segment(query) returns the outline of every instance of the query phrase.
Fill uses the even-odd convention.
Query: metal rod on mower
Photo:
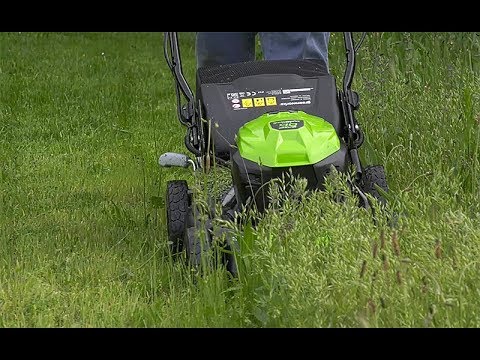
[[[363,142],[363,135],[357,122],[354,115],[354,110],[358,109],[359,105],[359,98],[357,93],[351,90],[351,86],[355,69],[355,49],[351,32],[344,32],[344,38],[346,54],[346,65],[343,82],[343,94],[342,98],[344,115],[348,128],[348,139],[351,159],[356,168],[356,174],[357,180],[360,180],[362,173],[362,168],[358,152],[358,148]]]
[[[177,32],[166,32],[164,35],[164,48],[166,61],[176,81],[177,101],[177,105],[179,113],[179,118],[184,125],[191,124],[194,113],[194,95],[186,80],[184,75],[181,61],[180,50],[178,42],[178,36]],[[181,92],[187,101],[186,105],[183,106],[179,91]],[[170,51],[170,55],[168,52],[167,47]]]
[[[175,82],[175,87],[177,102],[177,112],[178,118],[182,125],[187,126],[187,133],[185,137],[185,147],[196,156],[201,155],[198,123],[196,125],[195,112],[195,100],[194,95],[184,76],[181,60],[180,49],[177,32],[164,32],[164,55],[167,63],[173,75]],[[186,99],[187,103],[183,105],[182,96]]]
[[[344,92],[346,93],[350,90],[356,63],[355,62],[355,51],[353,43],[352,32],[344,32],[344,38],[345,46],[347,61],[346,68],[344,76],[343,85]]]

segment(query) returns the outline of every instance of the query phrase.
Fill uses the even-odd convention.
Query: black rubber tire
[[[183,241],[187,263],[191,266],[197,268],[201,267],[202,260],[209,251],[211,247],[212,240],[210,231],[211,227],[211,223],[207,219],[207,223],[203,224],[198,220],[199,212],[198,214],[198,209],[191,209],[195,207],[192,205],[189,209],[185,225],[184,237]],[[200,236],[199,232],[202,227],[206,233],[202,236]],[[193,211],[196,211],[195,215]]]
[[[188,183],[184,180],[175,180],[167,182],[166,199],[166,215],[167,222],[168,240],[170,243],[170,249],[173,254],[181,252],[183,248],[183,242],[187,212],[189,206]]]
[[[227,240],[224,249],[230,252],[234,250],[233,247],[238,251],[238,245],[234,244],[232,239],[228,238],[229,229],[223,229],[218,233],[212,235],[211,228],[211,224],[204,224],[203,226],[206,232],[203,236],[199,236],[198,230],[201,225],[198,221],[195,226],[187,226],[184,236],[184,246],[186,254],[187,263],[197,269],[204,270],[203,266],[212,266],[215,268],[222,263],[230,274],[234,277],[236,277],[238,272],[234,254],[221,251],[221,253],[216,253],[212,248],[213,237],[220,236],[222,232],[226,232]],[[205,260],[205,264],[201,263]]]
[[[233,277],[237,277],[238,275],[238,269],[234,251],[239,252],[239,244],[231,237],[227,240],[227,244],[226,249],[229,253],[225,253],[223,258],[223,262],[227,270]]]
[[[384,167],[380,165],[374,165],[372,166],[368,166],[364,168],[362,178],[361,185],[361,189],[366,193],[372,195],[376,199],[383,204],[385,204],[386,200],[379,192],[376,186],[388,193],[388,186],[385,174]]]
[[[186,255],[187,261],[189,265],[196,268],[200,268],[202,264],[202,260],[210,250],[211,244],[210,245],[211,240],[209,235],[207,235],[207,239],[199,237],[197,231],[199,230],[195,227],[190,227],[185,230],[184,244]]]

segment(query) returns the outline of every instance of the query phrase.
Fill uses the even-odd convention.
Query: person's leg
[[[265,60],[288,59],[319,59],[323,61],[328,70],[328,45],[330,34],[329,32],[259,32],[263,52]]]
[[[231,63],[240,62],[251,61],[255,59],[255,32],[198,32],[196,36],[196,50],[197,68],[206,66],[227,64]]]

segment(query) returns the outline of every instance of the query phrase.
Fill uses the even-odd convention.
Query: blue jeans
[[[226,64],[238,62],[252,61],[255,60],[255,40],[256,32],[198,32],[196,38],[196,53],[197,67]],[[330,34],[329,32],[258,32],[263,54],[265,60],[290,59],[316,59],[323,60],[328,70],[328,45]]]

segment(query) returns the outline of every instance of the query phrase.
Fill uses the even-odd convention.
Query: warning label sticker
[[[255,107],[260,107],[265,106],[265,100],[262,96],[261,98],[254,98],[254,103]]]
[[[267,107],[268,106],[273,106],[277,105],[277,101],[275,96],[271,96],[273,97],[266,97],[265,99]]]
[[[270,90],[266,91],[267,94],[272,95],[281,95],[282,93],[282,89],[278,89],[274,90]]]
[[[248,90],[236,92],[226,93],[226,97],[232,104],[232,110],[242,110],[255,107],[278,106],[301,105],[310,105],[312,102],[312,95],[314,88],[309,87],[307,88],[274,89],[262,90]]]
[[[313,90],[313,88],[296,88],[294,89],[282,89],[282,93],[285,94],[290,94],[296,92],[307,92]]]
[[[251,98],[244,98],[240,101],[242,101],[242,107],[247,108],[253,107],[253,102]]]
[[[300,95],[293,95],[286,97],[282,97],[281,100],[280,105],[282,106],[295,105],[307,105],[311,104],[311,95],[307,94],[304,94]]]

